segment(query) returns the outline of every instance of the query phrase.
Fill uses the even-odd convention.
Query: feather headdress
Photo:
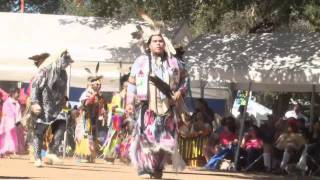
[[[169,57],[176,54],[176,51],[173,46],[171,42],[166,36],[164,33],[165,29],[165,26],[163,22],[161,21],[153,21],[145,12],[141,10],[139,13],[142,19],[146,22],[147,26],[145,27],[146,26],[136,25],[137,31],[132,33],[133,38],[134,38],[139,40],[139,44],[143,46],[144,49],[146,49],[147,45],[146,45],[150,38],[155,35],[161,35],[165,43],[165,50]]]
[[[47,67],[51,65],[53,65],[55,68],[60,62],[60,61],[64,60],[68,61],[69,64],[74,62],[69,53],[67,50],[68,49],[62,49],[58,51],[54,54],[50,55],[48,53],[48,56],[45,61],[41,64],[40,63],[39,69],[44,68],[42,67]]]
[[[40,53],[42,54],[35,55],[28,58],[29,59],[34,61],[34,65],[37,67],[38,67],[51,55],[48,53]]]
[[[88,82],[93,82],[101,79],[102,78],[104,77],[102,75],[98,75],[100,65],[99,62],[98,62],[96,66],[94,74],[93,71],[92,73],[90,69],[86,67],[85,70],[89,75],[88,78]]]
[[[56,82],[58,78],[59,80],[62,71],[66,69],[65,65],[69,65],[74,62],[70,55],[66,49],[62,49],[64,50],[58,51],[58,53],[48,56],[44,62],[39,65],[38,69],[40,70],[47,69],[45,70],[49,73],[46,74],[47,78],[47,81],[46,81],[49,88],[53,88],[53,87]],[[44,57],[46,56],[48,55],[44,55]]]

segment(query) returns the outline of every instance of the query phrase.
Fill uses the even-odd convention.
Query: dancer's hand
[[[175,92],[173,96],[173,99],[176,103],[181,97],[181,92],[179,90]]]

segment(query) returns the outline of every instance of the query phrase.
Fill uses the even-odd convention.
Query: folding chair
[[[311,156],[307,154],[307,156],[317,168],[316,170],[312,172],[311,170],[308,175],[310,176],[313,175],[317,174],[317,172],[320,172],[320,164]]]
[[[300,158],[298,164],[297,162],[296,167],[303,171],[304,173],[308,171],[309,170],[311,170],[309,166],[308,168],[307,159],[308,159],[315,165],[317,169],[314,171],[310,171],[308,175],[310,176],[316,174],[318,172],[320,172],[320,164],[309,154],[308,153],[308,148],[311,146],[307,144],[306,144]]]
[[[263,158],[263,153],[250,164],[245,168],[245,171],[249,171],[259,160]]]

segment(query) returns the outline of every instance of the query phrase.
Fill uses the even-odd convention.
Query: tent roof
[[[316,86],[316,91],[320,91],[320,81],[319,77],[320,71],[320,35],[316,33],[298,34],[286,33],[268,33],[264,34],[260,34],[238,35],[234,34],[226,35],[202,35],[188,45],[184,58],[186,59],[191,76],[195,83],[201,77],[208,81],[208,86],[214,82],[234,83],[236,89],[247,89],[250,81],[252,82],[252,90],[261,91],[269,90],[270,91],[311,91],[314,83]]]
[[[86,87],[86,81],[87,75],[83,67],[94,68],[97,61],[100,61],[100,72],[104,77],[103,90],[110,91],[118,90],[120,72],[123,74],[128,72],[131,64],[141,53],[137,40],[133,39],[131,33],[138,31],[136,25],[146,26],[144,22],[132,19],[121,20],[109,18],[89,17],[83,17],[60,15],[32,14],[24,13],[8,13],[0,12],[0,21],[3,25],[0,29],[0,37],[1,41],[0,46],[1,51],[0,56],[0,80],[9,81],[23,81],[28,82],[37,70],[33,65],[32,61],[28,60],[28,57],[45,52],[51,53],[55,53],[63,48],[67,48],[75,62],[72,66],[71,86],[78,87]],[[167,27],[167,33],[168,37],[172,37],[175,44],[182,44],[189,41],[190,35],[187,26],[176,26],[177,29]],[[120,61],[122,64],[120,69]]]
[[[110,91],[118,90],[120,72],[125,73],[129,71],[129,66],[141,53],[140,47],[136,43],[138,42],[132,38],[131,33],[136,31],[137,24],[144,26],[142,22],[135,20],[118,21],[114,19],[91,17],[83,17],[59,15],[8,13],[0,13],[0,21],[3,25],[0,29],[0,37],[1,41],[0,46],[1,51],[0,56],[0,80],[9,81],[23,81],[28,82],[35,73],[37,71],[32,62],[28,57],[45,52],[53,54],[66,47],[75,61],[72,66],[71,86],[78,87],[86,87],[86,82],[87,74],[84,70],[84,67],[94,68],[97,61],[100,61],[100,72],[104,77],[103,90]],[[119,62],[123,63],[121,69]]]
[[[0,44],[0,48],[7,49],[0,56],[0,60],[4,58],[23,59],[32,55],[46,51],[50,53],[67,47],[76,61],[110,61],[132,62],[141,52],[138,46],[136,46],[136,41],[132,38],[131,33],[136,31],[136,25],[143,25],[142,22],[135,20],[119,21],[112,19],[93,17],[83,17],[59,15],[8,13],[0,13],[0,20],[3,25],[0,29],[0,38],[3,43]]]

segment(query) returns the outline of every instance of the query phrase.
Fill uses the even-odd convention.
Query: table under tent
[[[189,73],[193,83],[198,84],[198,88],[202,89],[203,94],[209,89],[220,83],[226,85],[234,90],[288,92],[308,92],[312,93],[312,105],[314,102],[314,92],[320,92],[320,35],[317,33],[308,33],[304,34],[294,33],[268,33],[264,34],[258,34],[238,35],[234,34],[226,35],[201,35],[188,45],[184,58],[187,62]],[[241,126],[239,135],[240,143],[243,136],[244,122],[244,116],[241,122]],[[236,158],[239,154],[239,145],[236,152]],[[311,120],[313,115],[313,108],[311,108]]]

